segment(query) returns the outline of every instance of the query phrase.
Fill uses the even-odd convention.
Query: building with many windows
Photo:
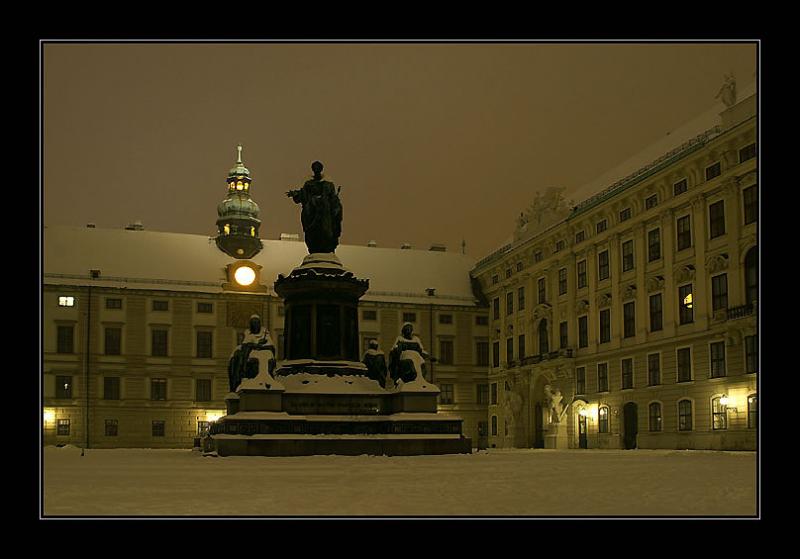
[[[570,207],[556,188],[544,193],[519,220],[513,241],[477,263],[473,273],[490,303],[489,442],[491,447],[542,447],[554,424],[549,391],[560,390],[564,408],[559,427],[565,434],[556,447],[583,448],[638,448],[755,449],[758,418],[758,331],[757,326],[758,268],[757,224],[758,214],[756,96],[751,96],[721,112],[721,122],[587,200]]]

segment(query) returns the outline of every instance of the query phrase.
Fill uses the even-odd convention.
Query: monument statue
[[[230,392],[235,392],[242,380],[246,378],[255,378],[261,369],[266,366],[267,372],[271,375],[276,366],[275,353],[275,347],[272,341],[268,330],[262,326],[259,315],[252,314],[249,321],[249,327],[242,342],[233,352],[229,361],[228,370]]]
[[[548,187],[543,192],[537,192],[533,201],[524,212],[520,213],[516,221],[515,240],[519,238],[532,235],[538,232],[559,220],[564,218],[570,213],[573,202],[565,198],[564,193],[566,189],[562,187]]]
[[[420,338],[413,334],[413,325],[406,321],[401,330],[401,335],[397,337],[389,357],[389,369],[392,380],[396,382],[400,381],[407,383],[424,377],[423,368],[425,359],[430,356],[425,352]]]
[[[736,102],[737,95],[736,90],[736,80],[732,70],[731,73],[724,75],[725,81],[715,97],[715,99],[721,98],[726,107],[732,107]]]
[[[338,245],[338,240],[341,233],[342,207],[338,194],[341,187],[337,190],[332,182],[323,180],[323,163],[316,161],[312,164],[313,178],[305,182],[301,189],[288,191],[286,195],[296,203],[302,204],[301,219],[306,244],[310,253],[333,253]]]
[[[560,388],[551,389],[551,385],[545,385],[544,390],[545,400],[547,405],[549,418],[552,423],[559,423],[562,416],[563,406],[562,402],[563,398]]]
[[[377,340],[369,340],[368,348],[363,357],[362,361],[366,366],[368,370],[367,377],[378,382],[382,388],[386,388],[387,374],[387,366],[384,354],[379,348]]]

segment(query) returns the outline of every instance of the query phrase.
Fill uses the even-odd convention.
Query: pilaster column
[[[597,294],[597,288],[598,284],[597,275],[597,249],[595,245],[591,245],[586,251],[587,269],[587,278],[589,310],[587,323],[588,333],[588,348],[592,353],[596,353],[598,348],[599,316],[599,310],[595,301]]]
[[[647,291],[645,283],[646,251],[647,238],[645,224],[640,222],[634,229],[634,253],[636,273],[636,294],[635,301],[636,339],[637,344],[646,342],[647,326]]]
[[[710,282],[705,271],[705,255],[708,234],[705,216],[707,206],[705,196],[701,194],[692,199],[692,209],[695,257],[694,261],[695,271],[695,277],[693,281],[693,301],[695,330],[707,330],[711,303],[708,293],[709,288],[707,286]]]
[[[667,208],[660,214],[661,224],[662,257],[664,261],[664,291],[662,300],[663,328],[666,337],[671,338],[676,335],[677,315],[677,289],[673,275],[674,258],[676,242],[675,217],[673,208]]]
[[[620,347],[622,327],[622,304],[619,290],[621,270],[620,247],[620,235],[615,233],[609,237],[609,268],[611,276],[611,306],[610,329],[611,339],[610,348],[616,348]]]

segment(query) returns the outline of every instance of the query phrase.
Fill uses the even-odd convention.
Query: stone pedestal
[[[567,428],[566,423],[561,422],[557,423],[550,423],[544,437],[545,449],[566,449],[569,447],[568,443]]]

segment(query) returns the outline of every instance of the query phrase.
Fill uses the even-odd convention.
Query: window
[[[454,404],[454,384],[449,384],[443,383],[439,385],[440,390],[439,399],[440,404]]]
[[[155,378],[151,380],[151,400],[167,400],[167,380],[162,378]]]
[[[721,403],[721,397],[713,397],[711,404],[712,404],[712,430],[727,430],[727,406]]]
[[[453,363],[454,355],[453,357],[454,347],[453,340],[440,340],[439,347],[440,352],[439,359],[439,363],[446,365],[452,365]]]
[[[541,251],[538,251],[534,253],[534,262],[537,263],[542,261],[543,257],[543,255]]]
[[[678,251],[686,249],[691,246],[691,239],[690,216],[686,215],[677,220],[677,249]]]
[[[197,435],[202,438],[208,435],[210,425],[210,421],[197,421]]]
[[[649,431],[654,432],[660,432],[662,429],[662,421],[661,404],[657,402],[654,402],[649,405]]]
[[[587,275],[586,260],[582,260],[577,263],[577,287],[578,289],[586,287],[588,285],[587,280]]]
[[[519,286],[517,296],[518,294],[518,310],[522,311],[525,307],[525,289],[524,287],[520,287]]]
[[[369,321],[373,321],[377,320],[377,311],[375,310],[363,310],[362,313],[362,320]]]
[[[726,377],[725,352],[725,344],[724,340],[719,342],[710,343],[710,359],[711,363],[710,378]]]
[[[70,354],[74,353],[74,325],[59,325],[57,328],[57,353],[62,354]]]
[[[453,322],[453,315],[451,314],[441,314],[438,316],[438,320],[439,324],[445,324],[443,325],[452,324]]]
[[[685,192],[688,190],[688,186],[687,179],[683,179],[673,185],[674,191],[674,195],[676,196]]]
[[[57,435],[62,436],[68,436],[70,433],[70,419],[57,419]]]
[[[169,302],[166,300],[152,300],[152,311],[169,311]]]
[[[660,229],[656,228],[648,232],[648,262],[652,262],[661,259],[660,234]]]
[[[576,233],[575,238],[575,244],[582,243],[585,239],[585,231],[581,230]]]
[[[712,309],[715,311],[727,308],[728,304],[728,299],[727,278],[727,274],[720,274],[711,278],[712,288]]]
[[[475,318],[475,324],[478,326],[483,326],[488,325],[488,316],[481,315],[477,315]]]
[[[633,359],[628,358],[621,360],[621,371],[622,389],[629,389],[633,388]]]
[[[635,302],[631,301],[623,305],[623,338],[635,337]]]
[[[505,278],[507,279],[511,277],[512,275],[512,271],[509,267],[505,272]]]
[[[606,230],[607,228],[607,220],[603,219],[596,224],[596,233],[598,234]]]
[[[651,333],[662,330],[663,326],[662,294],[661,293],[649,296],[650,329]]]
[[[152,437],[165,437],[165,420],[152,420]]]
[[[627,220],[631,218],[631,210],[630,208],[626,208],[619,212],[619,221],[622,222]]]
[[[648,354],[647,358],[648,368],[648,385],[652,386],[661,385],[660,366],[660,354],[656,353]]]
[[[758,399],[757,395],[750,395],[747,400],[747,428],[757,428],[758,424]]]
[[[538,329],[539,345],[539,354],[545,354],[549,353],[549,345],[548,324],[546,319],[542,319],[539,323]]]
[[[106,309],[122,309],[122,298],[106,298],[105,305]]]
[[[625,272],[634,269],[634,251],[633,240],[629,240],[622,243],[622,271]]]
[[[518,336],[518,358],[523,359],[526,355],[526,343],[525,336],[526,335],[522,334]]]
[[[507,344],[507,348],[506,346],[507,354],[507,362],[510,363],[515,359],[513,359],[514,351],[514,341],[513,337],[510,337],[506,339]]]
[[[645,203],[645,209],[651,209],[657,206],[658,204],[658,194],[654,194],[646,198]]]
[[[692,284],[689,284],[679,287],[679,322],[681,325],[688,324],[693,322],[693,303]]]
[[[586,378],[585,367],[577,367],[576,370],[576,394],[582,395],[586,393]]]
[[[753,186],[746,188],[742,191],[744,212],[744,223],[747,224],[757,221],[758,215],[758,196],[757,185],[753,185]]]
[[[609,433],[609,408],[606,406],[601,406],[598,410],[598,429],[599,433]]]
[[[121,328],[117,327],[106,327],[104,330],[104,341],[105,355],[121,355]]]
[[[725,234],[725,224],[724,201],[722,200],[714,203],[709,206],[709,218],[710,238],[712,239]]]
[[[755,142],[744,147],[739,150],[739,162],[742,163],[746,161],[755,157],[756,155],[756,147]]]
[[[509,431],[508,418],[504,419],[504,435],[507,436],[509,435]]]
[[[568,345],[568,322],[564,321],[559,324],[559,345],[560,349],[565,349]]]
[[[757,301],[758,297],[758,257],[757,248],[753,247],[748,252],[745,258],[745,285],[746,303],[749,305]]]
[[[497,416],[492,416],[491,419],[491,433],[493,436],[497,436],[498,432],[498,427]]]
[[[492,284],[497,284],[499,281],[499,276],[495,274],[495,275],[492,276]]]
[[[212,351],[213,333],[210,331],[196,331],[196,357],[201,358],[212,358]]]
[[[692,402],[689,400],[680,400],[678,403],[678,427],[679,431],[692,431]]]
[[[521,261],[516,263],[516,271],[518,272],[522,271],[524,266],[523,261],[522,263]]]
[[[560,240],[556,242],[555,247],[555,252],[559,252],[563,250],[565,247],[565,242],[562,240]]]
[[[60,375],[56,377],[56,386],[55,397],[58,399],[72,399],[72,386],[73,388],[72,376],[64,376]]]
[[[499,298],[494,298],[493,301],[493,319],[495,319],[496,320],[500,318],[500,303]]]
[[[747,336],[744,338],[745,354],[745,373],[756,373],[758,369],[758,350],[757,335]]]
[[[120,400],[120,377],[104,377],[104,396],[103,396],[105,400]]]
[[[198,302],[197,305],[197,313],[212,313],[213,311],[213,303],[205,302]]]
[[[610,309],[604,309],[600,311],[599,319],[599,328],[600,326],[599,339],[600,343],[605,343],[610,342],[611,337],[610,334]]]
[[[168,331],[165,329],[152,329],[152,356],[157,356],[166,357],[168,354],[168,346],[167,342],[168,336]]]
[[[559,295],[565,295],[567,292],[567,268],[561,268],[558,272],[558,285]]]
[[[195,401],[200,402],[204,402],[211,401],[211,387],[212,387],[210,379],[196,379],[196,394]]]
[[[538,303],[541,304],[546,302],[546,278],[539,278],[537,282],[538,299]]]
[[[681,348],[677,350],[677,382],[687,382],[692,380],[691,363],[691,353],[690,348]]]
[[[598,392],[608,392],[608,363],[599,363],[597,366]]]
[[[59,296],[58,299],[58,306],[65,307],[73,307],[75,303],[75,298],[71,296]]]
[[[514,310],[513,297],[513,292],[509,292],[507,293],[506,294],[506,315],[508,316],[512,314],[513,314]]]
[[[719,161],[710,166],[705,169],[705,173],[706,181],[709,181],[717,177],[721,174],[721,166]]]
[[[588,316],[585,315],[578,318],[578,347],[583,348],[588,347]]]
[[[601,281],[609,278],[609,255],[607,250],[598,253],[598,277]]]
[[[491,386],[491,398],[490,403],[495,406],[498,402],[498,390],[497,383],[492,383]]]
[[[489,345],[488,341],[476,341],[476,365],[481,366],[489,366]]]
[[[493,343],[493,367],[497,368],[500,364],[500,348],[499,341],[497,341]]]
[[[114,437],[118,436],[118,419],[105,419],[105,431],[104,429],[105,436]]]
[[[479,384],[476,386],[477,392],[477,404],[489,404],[489,384]]]
[[[416,321],[416,313],[412,312],[404,312],[403,315],[403,322],[415,323]]]

